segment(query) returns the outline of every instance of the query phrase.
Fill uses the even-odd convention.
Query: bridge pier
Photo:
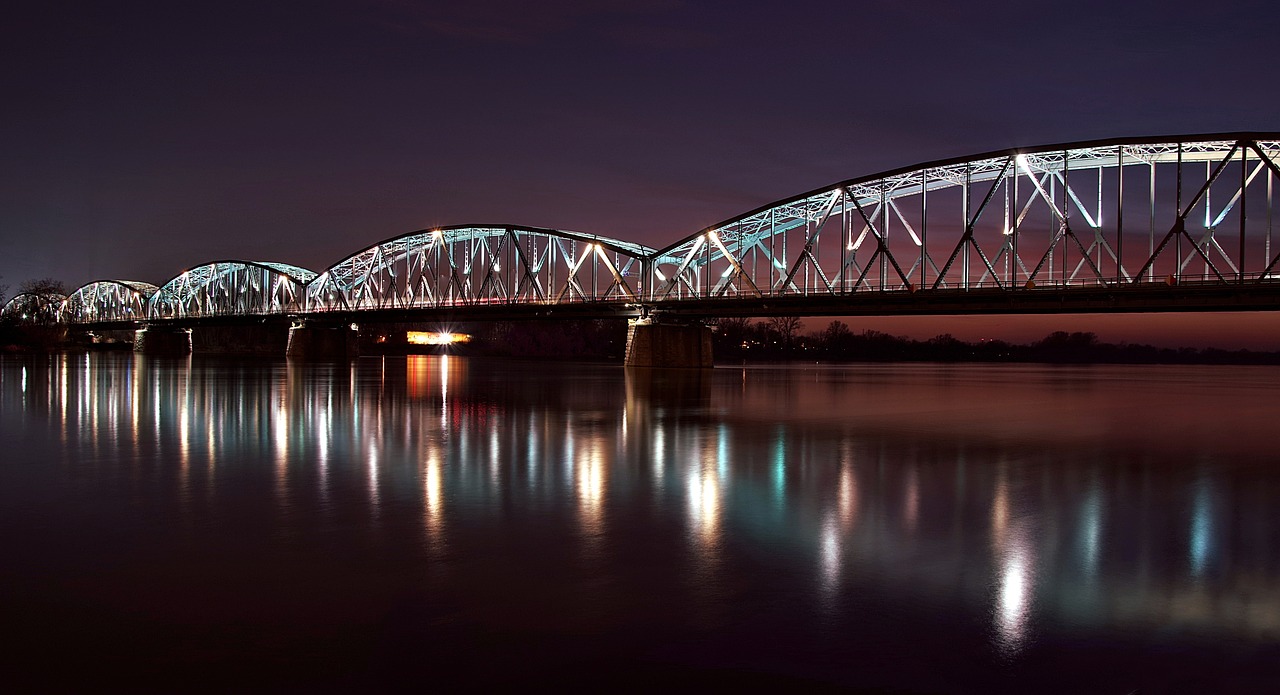
[[[358,340],[358,331],[354,324],[342,324],[338,325],[305,321],[290,326],[286,353],[287,357],[295,359],[312,360],[348,360],[357,356],[359,351]]]
[[[625,362],[628,367],[698,368],[709,368],[713,366],[711,332],[709,327],[699,322],[687,324],[661,323],[649,318],[629,320]]]
[[[166,356],[184,356],[192,353],[192,330],[187,328],[178,328],[159,326],[149,326],[135,331],[134,342],[134,352],[147,355]]]

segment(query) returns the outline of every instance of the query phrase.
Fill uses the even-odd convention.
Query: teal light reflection
[[[778,427],[774,449],[773,474],[773,485],[775,502],[783,504],[786,490],[786,451],[785,432],[784,428]]]
[[[1190,531],[1190,540],[1189,547],[1192,576],[1201,577],[1205,571],[1212,555],[1213,519],[1212,491],[1208,479],[1202,479],[1197,482]]]

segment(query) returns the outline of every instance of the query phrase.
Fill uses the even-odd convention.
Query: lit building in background
[[[438,346],[469,342],[473,336],[468,334],[445,332],[413,331],[407,331],[407,342],[412,345],[433,345]]]
[[[436,333],[429,330],[411,330],[407,335],[408,343],[412,346],[450,346],[454,343],[471,343],[471,335],[464,333]]]

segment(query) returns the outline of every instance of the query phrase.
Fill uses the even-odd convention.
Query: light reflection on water
[[[341,542],[391,544],[402,561],[457,570],[431,576],[470,620],[494,620],[468,591],[469,572],[549,572],[564,584],[527,598],[564,606],[574,592],[600,610],[595,630],[650,620],[660,629],[789,631],[791,643],[830,642],[861,654],[887,631],[904,640],[941,630],[1002,669],[1018,664],[1028,651],[1080,640],[1130,644],[1215,638],[1272,648],[1280,635],[1280,530],[1272,512],[1280,487],[1272,435],[1280,370],[1265,368],[1078,368],[945,366],[719,369],[712,372],[628,372],[616,367],[492,362],[440,356],[357,360],[354,366],[157,359],[105,354],[0,360],[0,409],[7,436],[47,425],[58,436],[48,464],[105,487],[124,470],[155,497],[148,504],[184,518],[262,514],[293,543],[341,523],[360,531]],[[631,573],[643,575],[665,611],[637,617],[618,591]],[[774,670],[856,683],[857,668],[773,659]],[[705,658],[716,664],[750,662],[757,647],[726,640],[725,654]],[[253,508],[258,465],[270,474],[271,509]],[[510,537],[537,541],[539,549],[512,550]],[[94,500],[108,519],[117,503],[108,496]],[[557,565],[563,549],[587,562]],[[359,554],[367,548],[334,546],[328,552]]]

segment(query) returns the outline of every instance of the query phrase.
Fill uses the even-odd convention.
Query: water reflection
[[[1153,625],[1208,629],[1240,639],[1269,639],[1280,630],[1280,530],[1271,512],[1280,482],[1270,464],[1270,391],[1257,385],[1277,384],[1276,370],[1225,369],[1186,378],[1175,370],[1092,370],[1045,374],[1021,366],[1014,378],[976,368],[849,368],[812,373],[759,369],[687,374],[628,372],[616,368],[480,362],[454,357],[360,360],[352,366],[158,359],[106,354],[0,360],[0,412],[10,423],[47,421],[71,454],[58,463],[89,477],[109,474],[85,469],[88,459],[126,468],[146,482],[169,484],[184,515],[207,509],[234,510],[261,479],[272,493],[273,525],[294,534],[323,523],[392,528],[408,513],[430,557],[444,559],[478,528],[508,529],[572,519],[577,554],[599,563],[629,556],[638,537],[688,548],[694,585],[717,586],[691,600],[719,602],[732,566],[804,567],[805,582],[778,584],[789,602],[839,621],[862,594],[884,594],[946,602],[951,611],[985,616],[993,650],[1011,661],[1054,630],[1146,629]],[[1229,438],[1199,425],[1165,394],[1170,387],[1191,395],[1192,407],[1233,424]],[[998,391],[1008,408],[977,413],[970,404]],[[1074,425],[1109,438],[1082,449]],[[144,456],[156,457],[152,469],[135,465]]]

